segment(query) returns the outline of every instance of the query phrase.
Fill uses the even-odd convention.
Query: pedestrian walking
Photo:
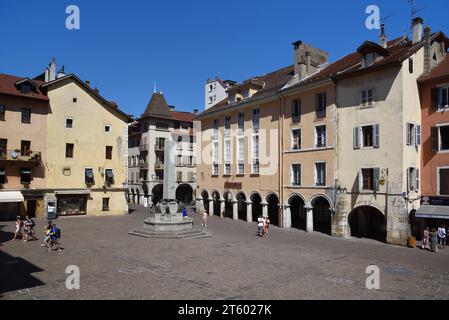
[[[269,229],[271,222],[268,216],[264,218],[264,235],[268,237]]]
[[[430,245],[431,251],[436,252],[438,252],[438,234],[436,229],[434,228],[432,228],[430,234]]]
[[[28,216],[27,215],[24,224],[25,237],[24,242],[28,242],[30,237],[35,241],[37,241],[38,240],[35,234],[34,227],[35,227],[35,223],[33,219],[32,219]]]
[[[438,229],[438,241],[439,247],[440,249],[444,249],[446,244],[446,227],[444,226],[440,226]]]
[[[261,215],[258,219],[258,235],[259,237],[263,237],[264,220],[262,216]]]
[[[422,248],[423,250],[428,249],[430,250],[430,232],[429,227],[426,227],[426,229],[424,231],[422,244]]]
[[[20,237],[20,239],[22,239],[24,238],[22,230],[23,226],[23,223],[20,216],[17,216],[15,226],[15,232],[13,240],[18,240],[19,235]]]
[[[62,251],[61,246],[60,240],[61,238],[61,231],[54,223],[53,225],[50,234],[51,239],[50,241],[50,245],[48,249],[49,253],[50,252],[54,250],[53,248],[54,248],[58,251]]]
[[[208,228],[207,227],[208,215],[206,211],[203,211],[202,220],[202,227]]]
[[[41,247],[46,247],[47,249],[50,247],[51,241],[51,235],[50,235],[53,228],[53,226],[52,221],[48,221],[47,227],[45,229],[45,235],[42,245],[41,243]]]

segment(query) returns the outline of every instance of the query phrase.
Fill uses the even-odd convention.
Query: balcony
[[[139,147],[139,151],[142,152],[149,151],[149,145],[147,144],[141,144]]]
[[[140,161],[139,164],[139,168],[142,169],[148,169],[149,165],[148,163],[144,161]]]
[[[163,170],[164,170],[164,163],[160,162],[156,162],[154,166],[155,171],[156,170],[160,170],[158,171]]]
[[[1,150],[0,153],[0,160],[7,161],[21,162],[40,163],[42,159],[41,152],[37,152],[29,151],[25,153],[21,153],[20,150],[7,150],[5,153],[5,150]]]

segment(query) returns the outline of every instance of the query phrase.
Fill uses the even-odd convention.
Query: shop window
[[[87,195],[57,195],[57,209],[58,215],[65,216],[82,215],[86,215]]]

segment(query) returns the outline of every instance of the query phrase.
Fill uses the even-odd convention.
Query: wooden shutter
[[[432,149],[433,152],[438,152],[439,150],[439,128],[437,127],[432,127],[431,130]]]
[[[439,95],[440,91],[439,88],[432,88],[431,91],[431,107],[434,109],[438,109],[439,107]]]
[[[373,183],[374,187],[374,191],[379,191],[380,189],[380,182],[379,184],[380,177],[380,168],[374,168],[373,171],[373,179],[374,179]]]
[[[354,144],[353,142],[354,148],[355,149],[360,149],[360,127],[355,127],[353,131],[353,138]]]
[[[374,134],[373,140],[373,144],[374,148],[379,148],[380,146],[380,128],[379,124],[377,124],[373,126],[373,136]]]

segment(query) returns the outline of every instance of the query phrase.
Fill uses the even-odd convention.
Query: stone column
[[[150,206],[154,205],[152,202],[152,195],[149,195],[148,198],[148,202]]]
[[[233,220],[237,221],[239,219],[238,214],[238,202],[237,200],[233,200],[232,202],[233,210]]]
[[[214,214],[214,200],[215,199],[211,198],[207,201],[209,201],[208,205],[209,207],[209,216],[213,216]]]
[[[247,207],[247,222],[251,223],[253,222],[252,219],[252,203],[251,201],[247,201],[246,203]]]
[[[292,228],[291,227],[291,211],[290,204],[286,203],[288,204],[284,204],[284,208],[283,213],[284,213],[283,222],[283,228],[288,229]]]
[[[205,210],[203,202],[203,199],[201,198],[197,198],[196,201],[196,205],[197,213],[201,213]]]
[[[220,201],[220,217],[223,218],[226,216],[224,214],[225,210],[225,201],[226,200],[222,199]]]
[[[308,232],[312,232],[314,231],[313,216],[313,207],[310,205],[306,206],[304,208],[306,211],[306,231]]]
[[[268,203],[264,202],[261,202],[262,207],[263,217],[268,217]]]

